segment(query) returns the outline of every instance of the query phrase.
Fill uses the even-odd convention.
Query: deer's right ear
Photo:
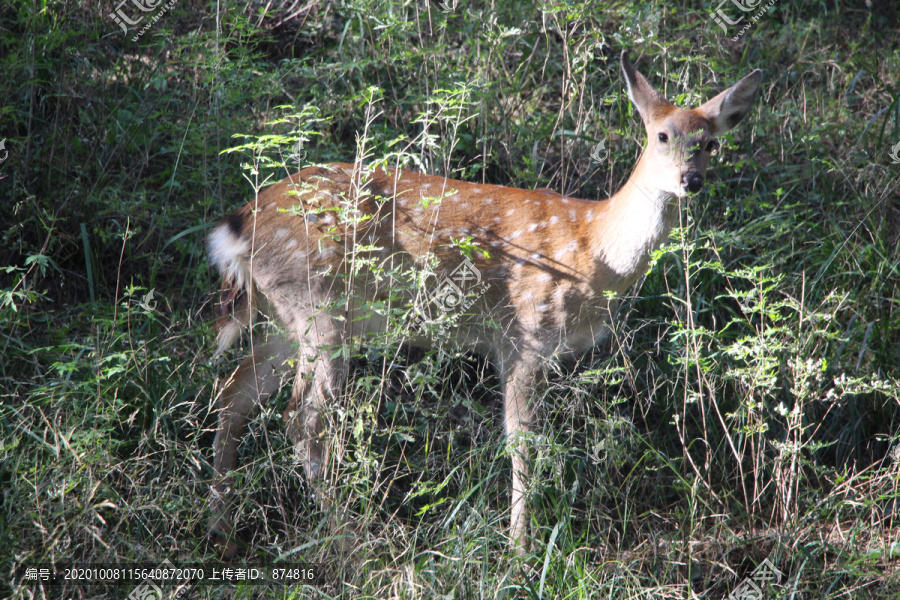
[[[633,65],[628,58],[624,50],[621,55],[621,63],[623,75],[626,83],[628,95],[633,104],[640,114],[646,126],[647,125],[653,107],[660,104],[668,104],[665,98],[658,92],[653,87],[648,81]]]

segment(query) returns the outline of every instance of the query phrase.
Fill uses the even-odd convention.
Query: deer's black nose
[[[683,189],[690,193],[698,193],[702,188],[704,181],[703,177],[699,174],[695,172],[689,172],[683,175],[681,183]]]

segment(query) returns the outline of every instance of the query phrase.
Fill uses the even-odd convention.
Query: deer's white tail
[[[250,325],[255,315],[255,306],[250,259],[251,245],[226,220],[218,225],[208,237],[208,250],[211,264],[218,270],[222,278],[222,283],[217,311],[219,318],[217,322],[217,347],[213,358],[217,358],[232,346],[240,337],[244,329]]]

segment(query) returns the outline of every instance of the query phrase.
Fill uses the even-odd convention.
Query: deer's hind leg
[[[308,481],[315,491],[317,501],[321,509],[327,513],[334,533],[340,539],[349,539],[353,537],[350,525],[335,501],[335,495],[328,485],[328,469],[330,462],[329,444],[325,427],[325,411],[338,399],[346,381],[347,366],[341,352],[336,352],[344,341],[342,329],[336,321],[326,314],[310,320],[310,327],[301,340],[296,366],[297,376],[291,399],[284,415],[288,435],[302,464]]]
[[[233,480],[229,473],[238,467],[238,448],[248,423],[259,411],[261,404],[280,388],[282,380],[289,368],[288,361],[294,350],[293,345],[283,337],[277,335],[265,343],[254,347],[251,353],[234,372],[224,386],[219,402],[218,427],[214,442],[214,481],[211,487],[209,503],[211,513],[210,528],[210,539],[215,546],[219,547],[225,558],[231,558],[238,549],[233,530]]]

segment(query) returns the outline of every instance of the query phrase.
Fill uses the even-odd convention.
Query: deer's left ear
[[[757,68],[734,85],[716,96],[696,109],[699,112],[703,113],[713,124],[712,135],[718,135],[731,129],[737,125],[748,112],[762,80],[762,71]]]

